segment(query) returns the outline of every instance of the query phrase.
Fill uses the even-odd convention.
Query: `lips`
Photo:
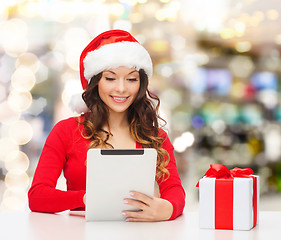
[[[126,102],[129,97],[121,97],[117,96],[119,97],[115,96],[111,96],[111,97],[113,100],[114,101],[118,103],[122,103]]]

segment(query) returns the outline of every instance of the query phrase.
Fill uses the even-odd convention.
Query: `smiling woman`
[[[70,209],[84,209],[86,198],[86,168],[85,164],[88,148],[111,148],[120,149],[153,148],[157,151],[156,180],[159,187],[160,197],[151,197],[139,192],[131,192],[132,199],[124,199],[124,203],[141,209],[137,212],[127,211],[119,212],[129,221],[161,221],[173,219],[182,214],[185,203],[185,193],[179,177],[173,152],[173,147],[165,131],[160,128],[158,124],[159,117],[158,112],[160,102],[158,97],[148,90],[148,79],[152,74],[152,63],[148,53],[130,33],[120,30],[111,30],[101,34],[91,41],[81,54],[80,61],[80,78],[84,90],[80,103],[75,107],[86,109],[79,117],[66,119],[58,123],[51,132],[47,140],[40,158],[29,194],[29,206],[32,211],[53,212],[58,212]],[[67,182],[67,192],[55,189],[57,180],[63,170]],[[146,177],[144,172],[142,177]]]

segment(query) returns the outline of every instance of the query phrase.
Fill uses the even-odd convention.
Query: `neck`
[[[125,112],[123,113],[109,112],[109,117],[108,122],[109,126],[105,126],[105,127],[106,130],[110,130],[111,132],[115,130],[115,129],[126,128],[124,127],[129,127],[129,124],[127,120],[127,113]]]

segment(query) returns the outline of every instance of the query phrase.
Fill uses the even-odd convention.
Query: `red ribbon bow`
[[[254,173],[252,169],[248,168],[245,168],[243,169],[235,167],[234,169],[230,170],[224,165],[220,164],[210,164],[210,169],[205,173],[203,177],[209,177],[219,179],[232,179],[235,177],[243,177],[247,178]],[[199,181],[196,186],[197,187],[199,187]]]

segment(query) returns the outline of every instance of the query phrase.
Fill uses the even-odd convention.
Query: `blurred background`
[[[161,98],[161,114],[167,121],[166,129],[175,148],[175,153],[179,171],[187,194],[186,210],[196,210],[198,206],[198,190],[195,186],[200,177],[207,171],[211,163],[225,164],[228,168],[239,167],[251,167],[261,180],[261,210],[281,210],[281,56],[281,7],[280,0],[121,0],[117,1],[105,0],[0,0],[0,211],[19,211],[27,209],[27,193],[45,140],[56,121],[75,115],[67,106],[73,95],[82,91],[79,78],[79,56],[84,47],[98,34],[109,29],[123,29],[131,32],[151,55],[154,65],[154,74],[150,82],[150,89]],[[65,188],[64,180],[62,176],[58,182],[58,188]]]

